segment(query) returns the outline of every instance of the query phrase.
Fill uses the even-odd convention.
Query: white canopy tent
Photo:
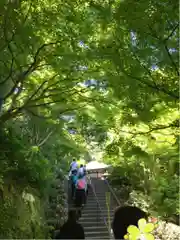
[[[92,161],[86,164],[86,170],[89,171],[93,171],[104,170],[110,168],[110,165],[108,165],[104,163],[96,161]]]

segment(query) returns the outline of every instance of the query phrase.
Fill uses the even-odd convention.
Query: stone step
[[[97,206],[99,207],[99,204],[95,202],[93,203],[87,203],[86,207],[88,208],[92,207],[90,208],[94,207],[98,207]]]
[[[108,219],[108,215],[103,214],[99,213],[98,214],[94,215],[96,214],[92,215],[88,215],[90,216],[84,214],[83,213],[82,218],[84,222],[87,217],[87,221],[88,220],[92,219],[91,220],[94,218],[94,220],[101,219]],[[112,222],[113,218],[113,215],[110,215],[110,219]]]
[[[105,223],[101,222],[103,221],[98,219],[98,221],[81,221],[80,219],[79,223],[84,227],[91,226],[96,226],[94,227],[99,226],[103,226],[101,225]]]
[[[107,205],[104,203],[99,202],[99,204],[95,202],[93,203],[88,204],[87,202],[86,208],[94,208],[98,206],[98,208],[100,204],[101,209],[107,209]],[[111,207],[111,206],[110,205],[110,207]]]
[[[84,217],[83,216],[80,218],[80,222],[98,222],[103,220],[103,217],[99,215],[100,216],[94,216],[86,217],[88,216]]]
[[[106,200],[104,199],[96,199],[90,200],[92,199],[87,199],[87,204],[95,203],[99,202],[100,204],[100,202],[104,204],[106,204]]]
[[[99,206],[97,205],[89,205],[91,206],[87,205],[83,207],[83,211],[91,212],[92,210],[94,212],[98,210],[101,210],[104,212],[109,212],[107,211],[114,212],[114,209],[110,208],[108,211],[108,209],[105,205],[105,207],[101,207],[101,209],[99,209]]]
[[[90,201],[98,201],[96,200],[101,201],[107,202],[106,201],[106,197],[98,197],[93,199],[89,198],[87,199]],[[109,200],[112,201],[112,199]]]
[[[99,204],[96,202],[90,202],[92,203],[87,203],[87,205],[85,206],[89,207],[93,207],[98,206],[99,208]]]
[[[87,232],[91,231],[90,232],[94,230],[95,229],[98,231],[99,232],[105,232],[103,231],[107,232],[107,230],[106,226],[102,225],[98,226],[96,226],[96,228],[93,227],[95,226],[84,226],[85,231]]]
[[[98,203],[97,205],[90,205],[88,204],[84,206],[84,210],[88,209],[89,210],[93,210],[98,208],[99,209]]]
[[[85,236],[86,238],[99,237],[97,238],[102,239],[105,235],[106,237],[109,236],[108,230],[107,229],[103,229],[105,230],[99,232],[98,230],[94,229],[94,230],[87,232],[85,232]]]
[[[95,195],[91,196],[88,196],[89,199],[97,199],[95,198],[102,199],[106,199],[106,195],[104,194],[100,195],[102,194],[98,195],[94,196]]]
[[[92,216],[93,217],[94,215],[94,217],[98,216],[96,217],[101,216],[101,212],[99,210],[98,212],[94,212],[90,213],[82,212],[82,217],[84,218],[88,217],[88,218]]]
[[[98,214],[100,213],[104,215],[108,214],[107,210],[105,211],[106,210],[102,211],[101,211],[98,209],[94,209],[90,210],[88,209],[84,209],[82,214],[85,215],[89,215],[87,214],[91,215]],[[110,215],[114,215],[114,211],[112,209],[110,212]]]

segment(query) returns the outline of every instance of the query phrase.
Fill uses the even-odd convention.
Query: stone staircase
[[[79,222],[81,223],[84,228],[85,234],[86,239],[113,239],[108,230],[109,226],[108,218],[108,214],[106,202],[106,193],[110,193],[110,204],[109,202],[110,210],[110,223],[112,222],[115,204],[115,203],[111,197],[111,194],[108,187],[104,181],[100,179],[92,178],[91,181],[92,188],[94,188],[89,191],[88,199],[87,197],[87,203],[82,212],[82,217],[81,217]]]
[[[117,205],[113,199],[110,192],[106,182],[100,179],[95,178],[91,178],[91,181],[92,189],[89,190],[89,193],[87,198],[87,202],[82,211],[82,215],[80,219],[79,218],[79,223],[83,226],[85,234],[85,238],[88,239],[112,239],[112,237],[109,232],[108,230],[109,226],[108,217],[108,213],[106,201],[106,194],[109,193],[110,197],[110,203],[109,201],[110,211],[110,222],[112,222],[113,217],[114,209]],[[68,203],[70,209],[73,205],[71,199],[71,197],[69,197]],[[70,189],[68,189],[69,193],[68,192],[68,196],[70,196]]]
[[[97,197],[99,204],[101,208],[102,216],[109,225],[108,215],[108,211],[106,199],[108,193],[109,196],[109,204],[110,222],[111,223],[113,219],[114,213],[115,208],[117,207],[117,203],[113,197],[108,187],[108,186],[104,180],[94,178],[91,182]]]
[[[109,239],[109,234],[108,229],[105,223],[103,218],[98,204],[95,198],[94,194],[92,190],[89,190],[88,199],[87,198],[87,203],[82,212],[82,215],[79,221],[82,225],[84,229],[86,239]]]

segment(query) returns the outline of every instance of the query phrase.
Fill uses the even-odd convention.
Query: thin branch
[[[14,117],[24,109],[27,110],[27,108],[32,108],[34,107],[45,106],[47,109],[49,104],[50,105],[54,103],[62,102],[62,99],[55,101],[53,101],[49,102],[36,105],[37,104],[33,105],[24,105],[18,108],[13,109],[12,108],[10,112],[8,112],[4,113],[0,118],[0,121],[6,121],[13,117]],[[64,114],[66,112],[75,110],[80,108],[79,106],[78,108],[68,109],[63,110],[60,114]],[[89,91],[89,89],[82,89],[81,92],[85,91]],[[71,96],[78,93],[79,94],[76,90]],[[86,106],[86,105],[87,104],[83,105]],[[96,99],[91,99],[94,100]],[[28,110],[29,112],[29,109]]]
[[[67,93],[65,92],[70,93],[70,91],[74,91],[75,92],[71,92],[70,98],[71,97],[76,94],[79,94],[81,97],[80,93],[85,93],[89,91],[89,89],[82,89],[81,91],[77,91],[74,89],[71,90],[67,89],[68,90],[55,94],[50,94],[46,96],[44,96],[44,99],[49,97],[58,96],[60,94]],[[33,107],[44,106],[49,105],[55,103],[62,102],[63,99],[58,99],[60,100],[56,100],[49,102],[39,104],[35,105],[37,104],[32,105],[28,105],[26,106],[31,108]],[[33,101],[41,100],[40,99],[40,98],[38,98]]]
[[[25,16],[23,24],[25,24],[29,16],[32,5],[32,0],[30,2],[30,3],[29,7]]]
[[[36,113],[35,113],[29,109],[27,108],[24,109],[35,117],[45,120],[52,119],[52,116],[47,117],[40,115]]]
[[[14,54],[10,44],[15,34],[13,36],[10,41],[9,39],[8,39],[6,31],[7,27],[7,14],[5,17],[4,23],[4,27],[3,29],[4,33],[4,37],[9,51],[11,55],[11,64],[9,73],[5,80],[2,82],[5,83],[12,75],[13,69],[13,65],[15,61],[16,61],[17,65],[18,65],[17,61],[15,60]]]
[[[154,131],[163,130],[163,129],[172,128],[177,128],[178,127],[174,122],[169,125],[161,125],[151,128],[149,131],[145,132],[137,132],[138,135],[144,134],[148,134]]]
[[[45,83],[46,83],[52,80],[59,75],[57,74],[56,73],[53,77],[48,80],[45,80],[39,87],[32,95],[26,102],[27,103],[31,101],[29,100],[32,100],[35,95],[41,90]],[[39,97],[33,100],[34,101],[40,100],[40,99],[44,98],[43,94],[47,91],[50,86],[55,85],[58,83],[59,83],[59,81],[57,82],[56,83],[49,86],[49,85],[44,89]]]
[[[145,135],[151,133],[151,132],[165,129],[172,128],[178,128],[179,126],[177,122],[175,121],[170,124],[168,125],[158,125],[154,127],[150,127],[150,130],[144,132],[142,131],[143,132],[128,131],[120,129],[121,130],[117,129],[117,132],[121,132],[133,135],[133,137],[137,135]],[[113,129],[113,127],[111,125],[107,124],[106,125],[102,124],[99,124],[94,126],[107,127]]]
[[[26,104],[33,99],[33,98],[43,87],[48,81],[46,79],[45,82],[44,80],[36,90],[27,101]]]
[[[67,89],[67,86],[65,91],[60,91],[57,93],[45,95],[41,95],[41,96],[33,100],[32,102],[36,102],[42,99],[44,100],[44,99],[52,97],[60,96],[60,94],[65,94],[66,93],[70,94],[71,92],[71,96],[75,94],[76,93],[78,92],[73,89],[69,90],[71,89]],[[57,89],[56,90],[57,92]],[[75,92],[72,92],[73,91]]]
[[[55,131],[52,131],[48,133],[48,134],[43,141],[38,144],[38,147],[41,147],[49,138],[53,133]]]
[[[176,30],[179,26],[179,24],[178,22],[171,32],[168,37],[164,39],[164,41],[168,41],[173,35]]]
[[[179,70],[171,55],[167,46],[165,42],[164,45],[164,46],[167,53],[169,57],[171,62],[174,67],[177,74],[179,77]]]
[[[33,62],[31,63],[27,70],[26,70],[22,73],[20,75],[17,80],[15,84],[10,91],[3,99],[5,100],[14,93],[15,90],[19,82],[20,82],[24,81],[27,76],[34,71],[35,71],[38,66],[37,67],[38,61],[38,57],[41,51],[48,46],[54,45],[60,42],[58,41],[54,42],[52,42],[45,44],[44,44],[40,47],[38,49],[35,54]]]
[[[36,132],[36,128],[35,130],[36,135],[35,133],[36,137],[35,142],[37,144],[39,139],[39,135],[40,135],[38,130],[39,130],[38,128]]]
[[[25,99],[23,100],[27,103],[23,105],[27,105],[30,101],[31,99],[31,102],[34,102],[45,98],[47,96],[43,95],[46,91],[46,90],[50,90],[48,89],[49,85],[46,87],[48,88],[46,88],[42,91],[40,96],[35,99],[32,99],[41,89],[44,85],[44,84],[55,77],[55,76],[50,79],[46,81],[46,79],[39,87],[32,95],[29,99],[25,96],[22,97],[18,100],[22,100]],[[57,73],[56,77],[58,75]]]
[[[61,92],[54,94],[45,95],[40,97],[33,100],[32,102],[36,102],[43,99],[43,100],[51,97],[51,98],[54,97],[60,96],[60,93],[63,93],[64,95],[65,92],[70,93],[70,90],[66,90],[68,91]],[[61,100],[62,100],[62,99],[61,98]]]
[[[149,27],[154,34],[155,35],[151,35],[157,39],[155,40],[157,40],[161,43],[163,42],[165,49],[169,57],[172,64],[173,65],[176,72],[179,77],[179,70],[170,53],[168,49],[167,44],[166,44],[170,37],[172,36],[179,25],[179,22],[173,29],[172,31],[166,39],[160,39],[155,31],[154,31],[153,31],[152,27],[149,26]],[[179,100],[179,95],[178,98]]]
[[[165,89],[161,86],[160,87],[157,83],[156,85],[155,79],[152,75],[150,70],[148,69],[149,68],[144,65],[146,64],[143,64],[135,53],[133,51],[133,55],[138,62],[139,62],[140,66],[142,66],[151,78],[154,84],[154,87],[158,89],[156,90],[162,91],[162,92],[171,96],[173,96],[171,95],[175,96],[174,93],[171,92]]]
[[[64,111],[59,112],[57,117],[59,117],[59,115],[61,115],[65,113],[81,109],[85,107],[86,105],[85,103],[83,106],[79,106],[76,108],[68,109],[62,110]],[[39,118],[42,119],[46,120],[47,119],[52,119],[52,116],[46,117],[33,112],[33,111],[27,108],[24,109],[29,112],[34,116]]]
[[[150,130],[145,132],[132,132],[121,130],[120,131],[133,135],[131,136],[134,137],[138,135],[146,135],[151,133],[155,131],[166,129],[171,128],[177,128],[177,126],[172,123],[172,124],[164,126],[165,125],[159,126],[155,126],[157,127],[150,128]]]
[[[4,101],[13,94],[19,83],[23,82],[26,77],[27,75],[28,77],[29,72],[28,71],[24,71],[23,73],[18,76],[20,77],[17,77],[18,79],[14,85],[9,92],[9,93],[6,94],[3,99]]]
[[[12,75],[13,71],[13,68],[14,58],[12,58],[11,63],[10,70],[8,75],[4,80],[0,82],[0,85],[4,84]]]
[[[142,84],[148,86],[148,87],[153,89],[157,91],[160,91],[168,95],[173,98],[178,99],[179,99],[179,96],[178,96],[171,92],[165,89],[159,88],[157,85],[157,87],[148,82],[143,80],[142,78],[134,76],[131,75],[124,70],[122,69],[120,69],[125,75],[140,82]]]
[[[36,64],[38,60],[38,57],[41,51],[47,47],[53,45],[57,45],[55,44],[60,43],[60,41],[56,41],[54,42],[46,43],[39,47],[35,54],[33,63],[32,64],[30,67],[31,68],[33,68]]]
[[[84,100],[88,101],[88,103],[90,99],[92,102],[97,102],[106,103],[110,105],[115,105],[111,102],[113,101],[108,101],[104,99],[99,99],[85,96],[81,95],[80,92],[77,92],[78,95]]]
[[[13,40],[17,32],[18,31],[13,30],[15,31],[12,31],[12,35],[10,39],[9,38],[8,42],[5,43],[4,46],[3,45],[0,49],[1,52],[6,46],[6,45],[10,44]],[[29,7],[25,16],[24,21],[22,21],[21,26],[23,26],[26,22],[30,13],[30,12],[32,5],[32,0],[31,1]],[[6,25],[7,21],[9,8],[8,9],[6,12],[4,19],[5,19],[4,22],[4,30],[8,29],[7,24]]]
[[[147,68],[145,64],[143,64],[139,58],[139,55],[138,57],[132,49],[132,51],[133,55],[138,63],[141,65],[139,66],[142,66],[151,78],[153,81],[155,87],[157,88],[158,87],[155,81],[155,80],[152,75],[150,70]]]
[[[31,108],[43,106],[47,106],[50,105],[54,103],[58,103],[62,102],[62,99],[57,100],[44,103],[39,104],[35,105],[37,104],[33,105],[29,105],[26,107]]]
[[[44,63],[42,64],[37,66],[36,69],[37,70],[42,69],[42,67],[52,66],[50,65],[52,64]]]
[[[87,106],[85,103],[84,105],[76,107],[77,108],[68,109],[64,110],[59,113],[59,115],[61,115],[65,113],[75,111],[83,108]]]
[[[21,85],[17,87],[18,91],[16,94],[14,94],[13,98],[12,96],[12,101],[11,105],[8,110],[9,111],[13,109],[14,108],[16,104],[16,100],[19,96],[21,93],[23,89],[23,83],[24,82],[20,83]]]
[[[48,88],[45,88],[42,92],[40,96],[43,96],[44,94],[48,89],[49,92],[51,87],[54,87],[60,82],[59,80],[57,81],[56,82],[51,84],[46,87]],[[57,74],[50,79],[51,80],[58,76],[58,74]],[[53,89],[54,91],[54,88]],[[56,89],[57,88],[55,88],[55,89]]]
[[[1,52],[6,46],[7,46],[11,43],[14,37],[16,32],[15,31],[13,32],[10,40],[7,39],[6,29],[7,30],[8,29],[7,24],[7,22],[9,9],[8,7],[7,9],[4,16],[3,27],[4,37],[6,42],[5,43],[0,49]]]

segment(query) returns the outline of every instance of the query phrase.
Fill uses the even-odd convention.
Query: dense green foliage
[[[0,235],[1,239],[10,239],[25,238],[29,239],[33,237],[41,238],[45,238],[46,229],[44,223],[44,217],[43,208],[41,207],[42,203],[36,194],[30,195],[35,199],[35,204],[30,202],[25,202],[22,196],[22,189],[17,189],[17,184],[11,188],[11,192],[6,186],[3,190],[4,194],[4,198],[0,200],[0,212],[1,216],[0,221],[0,227],[1,231]],[[33,192],[29,190],[27,191]]]
[[[163,216],[179,215],[178,202],[178,182],[179,178],[178,165],[178,83],[179,72],[178,63],[178,1],[172,1],[143,0],[137,1],[128,0],[120,1],[68,1],[40,0],[12,1],[2,0],[0,4],[1,19],[0,40],[0,123],[1,127],[0,162],[0,177],[2,184],[8,179],[14,180],[18,183],[38,189],[43,196],[46,192],[48,184],[54,177],[54,171],[60,168],[67,172],[68,162],[72,156],[87,157],[96,151],[101,153],[104,159],[120,169],[116,175],[125,176],[132,188],[151,198],[152,203],[149,207],[158,212]],[[93,84],[83,84],[86,80],[95,80]]]

